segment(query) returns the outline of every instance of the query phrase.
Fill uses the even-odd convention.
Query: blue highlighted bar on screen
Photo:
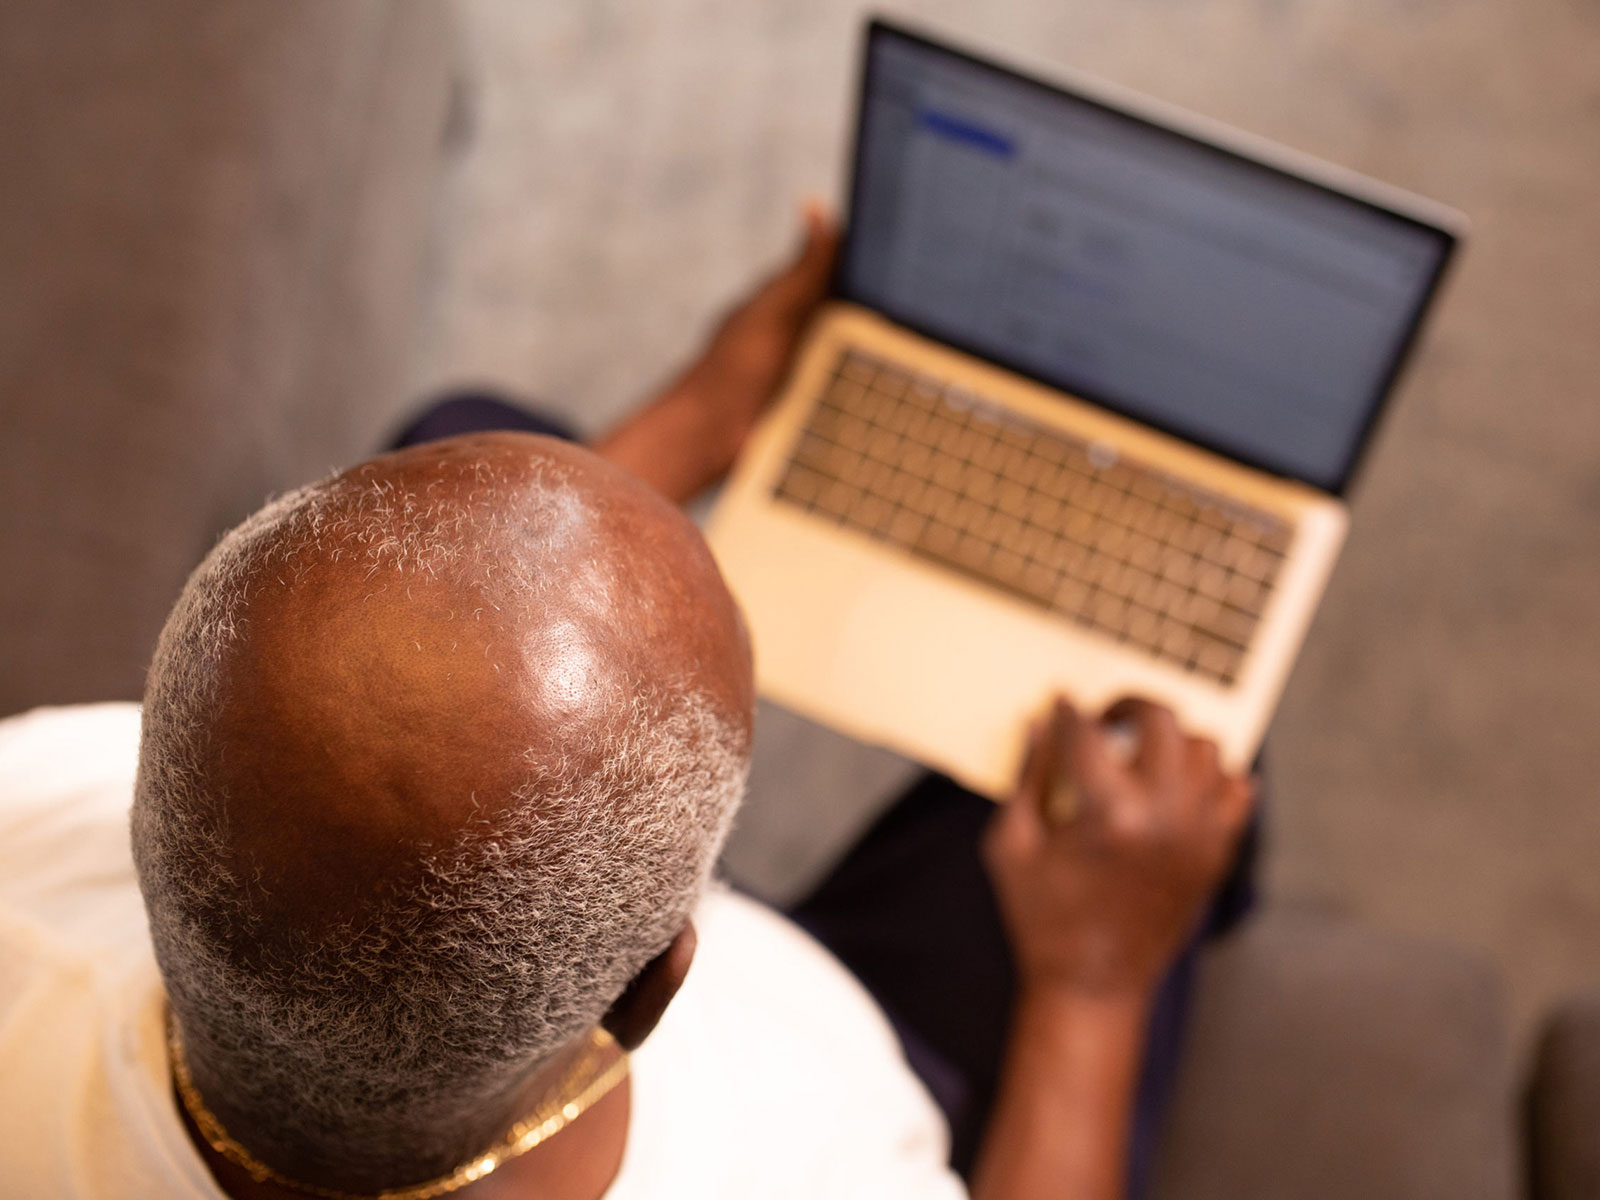
[[[918,112],[918,125],[923,128],[948,139],[961,142],[974,148],[1001,157],[1011,157],[1016,151],[1015,143],[1004,135],[941,112],[925,109]]]

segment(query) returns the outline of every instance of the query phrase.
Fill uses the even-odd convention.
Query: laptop
[[[845,734],[901,752],[996,798],[1015,780],[1026,725],[1058,690],[1089,711],[1132,693],[1170,704],[1187,730],[1215,739],[1226,767],[1242,771],[1255,755],[1346,534],[1346,491],[1463,229],[1457,212],[1101,83],[1048,84],[880,20],[867,28],[849,212],[832,296],[812,326],[785,389],[746,447],[708,523],[710,545],[751,626],[762,694]]]

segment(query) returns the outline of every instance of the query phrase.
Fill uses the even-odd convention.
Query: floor
[[[1267,885],[1278,902],[1322,908],[1480,948],[1503,964],[1520,1029],[1558,997],[1600,981],[1600,283],[1600,7],[1592,0],[995,0],[896,5],[896,10],[1025,64],[1088,71],[1448,202],[1472,217],[1472,238],[1355,493],[1352,536],[1270,735],[1273,788]],[[462,2],[473,86],[463,94],[462,139],[438,236],[427,332],[418,349],[416,389],[482,381],[545,399],[592,432],[631,408],[691,353],[710,320],[792,243],[800,198],[838,196],[860,6],[850,0]],[[750,810],[730,852],[730,868],[776,895],[799,889],[911,769],[775,711],[765,716]]]

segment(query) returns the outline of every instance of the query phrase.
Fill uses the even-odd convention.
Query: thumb
[[[1025,743],[1024,760],[1017,784],[1008,800],[1002,804],[991,818],[986,836],[986,853],[999,860],[1018,860],[1028,857],[1044,839],[1046,832],[1043,814],[1043,797],[1057,769],[1059,732],[1057,715],[1053,710],[1046,720],[1031,722]]]
[[[823,300],[827,294],[837,256],[840,236],[836,221],[826,205],[817,200],[809,200],[801,207],[804,230],[803,240],[798,254],[774,281],[774,290],[783,306],[795,312],[808,312]]]

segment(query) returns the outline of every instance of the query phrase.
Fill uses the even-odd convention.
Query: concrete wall
[[[357,0],[153,0],[149,3],[12,1],[0,6],[0,567],[0,713],[48,702],[137,697],[154,637],[185,576],[219,533],[277,492],[362,455],[395,419],[415,328],[417,286],[453,68],[452,11],[444,5]]]

